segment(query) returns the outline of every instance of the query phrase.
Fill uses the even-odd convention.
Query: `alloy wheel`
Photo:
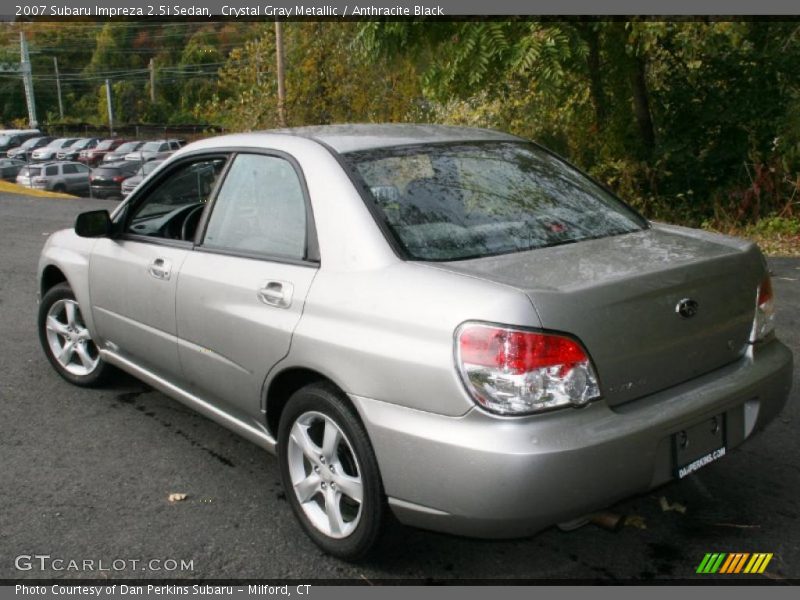
[[[48,344],[54,358],[67,372],[77,376],[85,376],[90,374],[97,368],[100,359],[98,350],[91,337],[85,325],[77,302],[70,299],[62,299],[53,303],[47,314],[45,324]]]
[[[342,429],[332,418],[319,412],[309,411],[299,416],[292,426],[289,436],[287,454],[289,472],[293,489],[301,508],[313,526],[328,537],[339,539],[347,537],[356,529],[361,518],[364,491],[360,467],[353,448]]]

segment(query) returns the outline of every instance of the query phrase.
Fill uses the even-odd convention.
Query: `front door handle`
[[[258,289],[257,294],[258,299],[265,304],[280,308],[287,308],[291,305],[293,290],[293,286],[290,282],[272,280],[265,283]]]
[[[150,275],[158,279],[165,280],[169,280],[171,275],[171,262],[162,258],[156,258],[148,267],[148,271]]]

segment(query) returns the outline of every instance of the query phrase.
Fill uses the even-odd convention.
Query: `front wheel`
[[[382,529],[385,512],[385,504],[378,466],[368,436],[356,413],[335,387],[325,384],[313,384],[298,391],[290,399],[281,416],[278,439],[278,453],[283,484],[294,513],[311,539],[327,553],[348,560],[355,560],[365,555],[376,544]]]
[[[82,386],[93,386],[98,384],[107,376],[110,366],[101,359],[99,352],[86,326],[79,306],[71,289],[65,282],[52,287],[43,297],[39,308],[38,319],[39,338],[44,352],[51,364],[62,377],[71,383]]]

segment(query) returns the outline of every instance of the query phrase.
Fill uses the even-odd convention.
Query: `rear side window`
[[[249,154],[239,154],[235,159],[221,187],[210,216],[204,242],[205,247],[297,259],[305,258],[306,240],[306,215],[305,200],[301,184],[295,169],[288,161],[277,157]]]
[[[78,173],[78,171],[75,165],[67,164],[66,164],[62,166],[63,174],[74,174]]]
[[[58,167],[56,166],[47,166],[45,170],[45,175],[48,176],[54,176],[58,174]]]
[[[511,142],[494,143],[436,144],[388,148],[343,154],[344,159],[362,180],[377,211],[397,241],[411,258],[422,260],[456,260],[516,252],[641,230],[647,223],[625,204],[563,161],[532,144]]]

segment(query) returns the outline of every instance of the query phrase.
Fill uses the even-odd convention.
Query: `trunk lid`
[[[613,407],[691,379],[735,361],[745,353],[753,322],[757,289],[766,269],[758,248],[748,242],[679,227],[656,225],[645,231],[512,254],[470,260],[439,263],[443,268],[518,288],[527,294],[539,315],[543,328],[573,334],[583,342],[595,364],[604,398]],[[686,318],[677,313],[678,304],[687,298],[698,303],[696,315]]]

